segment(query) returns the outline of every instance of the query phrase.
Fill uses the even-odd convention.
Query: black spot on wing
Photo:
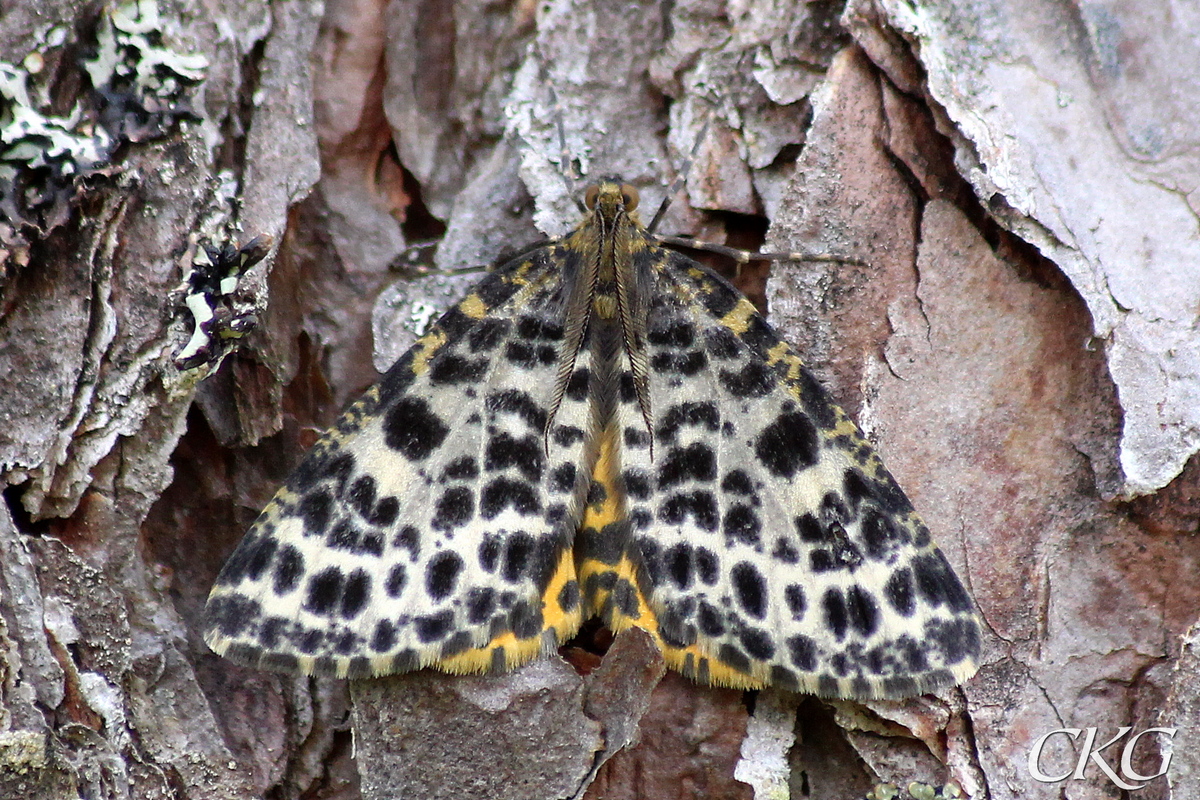
[[[632,404],[637,401],[638,397],[636,387],[634,383],[632,373],[627,370],[621,373],[618,383],[619,391],[619,397],[622,403],[627,404]]]
[[[514,604],[509,617],[511,629],[518,639],[528,639],[539,635],[542,630],[544,617],[540,608],[529,603],[524,601]]]
[[[652,587],[660,586],[664,579],[664,554],[658,544],[652,537],[643,536],[638,538],[636,544],[641,556],[642,565],[645,569],[644,574]]]
[[[775,648],[770,636],[764,630],[748,628],[742,631],[739,636],[739,641],[746,653],[751,657],[761,661],[768,661],[774,656]]]
[[[683,619],[681,614],[674,607],[666,607],[658,616],[658,630],[663,639],[664,643],[671,647],[683,649],[695,643],[697,636],[696,627]]]
[[[664,375],[673,375],[694,376],[708,367],[708,361],[703,351],[693,350],[681,353],[663,352],[654,354],[650,361],[651,370],[656,373]]]
[[[560,493],[565,493],[574,491],[577,472],[575,465],[569,462],[564,462],[552,470],[549,477],[551,490]]]
[[[565,583],[560,590],[557,599],[558,605],[562,611],[570,613],[580,606],[580,591],[578,583],[574,580],[570,580]]]
[[[714,552],[706,548],[698,546],[693,549],[695,567],[697,575],[703,583],[711,586],[716,584],[719,578],[719,560]]]
[[[879,621],[879,610],[874,598],[869,592],[859,585],[853,585],[846,592],[846,603],[849,624],[855,631],[865,638],[870,636],[877,630]]]
[[[716,500],[710,491],[697,490],[689,493],[683,492],[669,495],[658,508],[658,518],[662,523],[679,525],[690,517],[693,523],[703,531],[716,531],[718,524],[718,513]]]
[[[486,446],[484,468],[489,471],[497,471],[515,467],[530,482],[540,482],[543,469],[544,447],[539,435],[531,434],[518,439],[505,432],[499,432],[489,438]]]
[[[913,559],[912,568],[917,588],[920,594],[933,606],[945,605],[954,611],[967,612],[972,611],[972,601],[939,549],[932,552],[920,555]]]
[[[462,456],[449,463],[444,469],[442,473],[442,481],[455,480],[461,480],[468,481],[473,480],[478,477],[479,471],[478,461],[472,456]]]
[[[744,505],[736,504],[727,511],[722,522],[722,530],[728,543],[740,543],[753,546],[759,544],[760,540],[761,522],[753,510]]]
[[[494,573],[497,567],[502,550],[502,543],[500,537],[493,534],[485,534],[479,546],[478,552],[479,562],[482,569],[488,573]]]
[[[925,641],[931,645],[944,664],[953,665],[977,656],[980,651],[980,633],[978,625],[973,618],[957,618],[950,620],[929,620],[925,626]]]
[[[342,518],[332,527],[325,541],[327,547],[354,552],[358,551],[360,538],[362,534],[361,530],[351,522],[349,518]]]
[[[902,616],[911,616],[915,609],[915,603],[912,573],[909,568],[905,567],[896,571],[890,576],[885,585],[884,594],[889,604]]]
[[[565,396],[569,399],[575,402],[581,402],[587,399],[590,379],[589,373],[586,368],[577,368],[570,377],[567,384]]]
[[[483,489],[480,505],[481,514],[486,519],[493,519],[510,506],[521,515],[531,515],[540,510],[540,501],[536,492],[527,482],[498,477],[488,483]]]
[[[807,605],[806,599],[803,587],[798,584],[790,584],[785,589],[784,596],[785,602],[791,614],[793,621],[799,621],[803,618]]]
[[[549,366],[555,364],[557,360],[557,351],[553,347],[546,345],[535,345],[520,341],[509,341],[505,348],[505,358],[510,362],[525,369],[533,369],[539,366]]]
[[[463,357],[443,349],[430,361],[429,381],[434,385],[452,385],[466,383],[477,383],[481,381],[487,370],[489,362],[486,357],[472,359]]]
[[[773,558],[784,564],[795,564],[799,562],[800,558],[799,552],[791,541],[785,536],[780,536],[776,541],[775,547],[771,554]]]
[[[822,599],[822,605],[824,612],[826,625],[839,642],[844,638],[848,627],[848,614],[844,597],[840,588],[831,586],[825,593]]]
[[[782,413],[760,433],[755,443],[755,453],[762,465],[775,475],[791,479],[798,471],[816,464],[818,457],[818,439],[815,426],[807,416],[795,411]]]
[[[401,593],[407,582],[407,572],[404,565],[399,563],[391,565],[384,586],[385,591],[389,597],[398,597]]]
[[[690,348],[694,342],[695,336],[694,326],[686,320],[672,317],[662,314],[656,314],[651,316],[650,324],[647,333],[647,341],[655,347]]]
[[[539,434],[544,430],[546,422],[546,411],[526,392],[516,388],[489,394],[485,401],[485,407],[494,414],[508,413],[517,415],[532,430]]]
[[[325,490],[314,490],[303,496],[296,508],[296,512],[303,522],[305,536],[313,536],[322,535],[327,531],[332,513],[333,497]]]
[[[229,570],[230,577],[227,583],[236,583],[237,579],[232,577],[234,573],[242,573],[251,580],[257,581],[267,569],[279,545],[278,540],[271,536],[264,533],[252,538],[248,535],[244,541],[249,541],[249,545],[241,545],[230,558],[226,566],[233,563]]]
[[[834,405],[829,395],[807,368],[801,367],[796,381],[799,385],[800,392],[806,412],[824,429],[831,429],[837,425],[838,419],[834,409]]]
[[[433,558],[428,565],[426,573],[426,590],[433,601],[441,601],[454,592],[460,574],[464,565],[461,557],[453,551],[444,551]]]
[[[400,397],[385,413],[383,427],[385,442],[388,447],[400,452],[409,459],[415,461],[424,460],[442,444],[449,432],[449,428],[437,414],[433,412],[426,401],[420,398]]]
[[[410,560],[414,561],[418,559],[420,555],[420,532],[415,526],[407,525],[401,528],[396,534],[391,543],[393,547],[403,550],[408,552]]]
[[[626,427],[623,432],[623,440],[625,447],[632,449],[644,449],[648,447],[650,443],[650,437],[646,430],[640,428],[630,427]]]
[[[564,329],[559,321],[546,317],[539,317],[524,315],[517,320],[516,327],[516,333],[520,338],[532,341],[556,342],[562,340],[564,333]]]
[[[767,352],[781,341],[779,336],[766,322],[760,315],[755,314],[747,320],[746,329],[740,336],[741,340],[754,352],[765,359]]]
[[[395,625],[388,619],[378,621],[372,636],[370,646],[375,652],[385,652],[389,650],[394,646],[396,639],[396,632]]]
[[[707,603],[701,602],[698,607],[697,616],[699,627],[702,633],[709,637],[717,637],[725,634],[725,624],[719,611]]]
[[[719,318],[723,317],[735,308],[741,300],[741,295],[725,283],[710,279],[704,282],[702,286],[701,302],[710,314]]]
[[[468,523],[474,517],[474,494],[469,488],[462,486],[451,486],[444,491],[436,503],[435,512],[430,524],[434,530],[449,532]]]
[[[686,447],[674,447],[667,451],[659,467],[658,484],[660,490],[665,490],[684,482],[692,480],[708,483],[716,479],[716,455],[710,446],[702,442],[694,442]]]
[[[373,525],[383,528],[390,528],[398,517],[399,509],[399,498],[395,496],[387,496],[379,500],[369,515],[365,517],[366,521]]]
[[[852,507],[857,510],[858,506],[865,500],[872,500],[884,513],[893,515],[906,513],[911,510],[911,503],[889,473],[883,472],[880,479],[869,478],[856,468],[847,469],[843,479],[844,493],[850,499]]]
[[[374,478],[369,475],[362,475],[352,483],[346,497],[348,504],[361,516],[365,518],[372,513],[376,500],[377,483]]]
[[[814,672],[817,666],[817,656],[818,652],[816,644],[811,638],[801,635],[797,635],[789,638],[786,642],[791,662],[796,668],[804,672]]]
[[[535,552],[535,539],[525,532],[517,532],[510,535],[506,544],[504,565],[502,575],[505,580],[511,583],[518,582],[528,575]]]
[[[213,598],[207,605],[205,610],[206,622],[210,629],[216,629],[229,638],[241,635],[249,625],[261,616],[261,607],[257,601],[239,594],[229,594]]]
[[[305,494],[320,482],[332,482],[336,493],[340,495],[350,475],[354,472],[356,460],[352,454],[318,447],[311,452],[302,462],[300,466],[288,479],[287,485],[298,494]]]
[[[732,568],[731,577],[735,595],[739,605],[746,613],[757,619],[763,619],[766,614],[766,586],[762,575],[757,568],[748,562],[741,562]]]
[[[467,338],[468,347],[472,353],[489,352],[495,349],[507,336],[512,325],[508,320],[489,317],[480,320],[470,331]]]
[[[305,609],[315,614],[326,616],[333,614],[341,597],[344,580],[344,575],[339,567],[329,566],[312,576],[308,581],[307,594],[304,604]]]
[[[861,528],[862,537],[868,557],[878,561],[891,562],[911,544],[911,537],[907,529],[897,524],[893,518],[872,508],[867,510],[863,517]]]
[[[453,624],[454,614],[449,608],[436,614],[416,617],[414,621],[414,629],[420,642],[426,644],[443,639],[449,632]]]
[[[743,652],[730,643],[726,643],[721,645],[718,651],[718,659],[723,663],[738,672],[747,673],[750,671],[751,667],[749,660]]]
[[[341,616],[346,619],[353,619],[365,608],[370,596],[370,578],[364,569],[359,568],[352,571],[346,580],[341,599]]]
[[[767,365],[760,361],[749,361],[740,369],[736,371],[724,369],[718,371],[719,378],[725,389],[736,398],[763,397],[770,393],[777,383],[777,377]]]
[[[626,469],[622,476],[626,493],[632,498],[636,500],[647,500],[651,495],[651,487],[649,477],[645,471],[640,469]]]
[[[691,585],[693,573],[693,555],[691,546],[686,543],[677,543],[666,550],[663,554],[663,565],[667,574],[678,589],[682,591],[688,589]]]
[[[618,578],[614,583],[611,599],[616,608],[624,615],[634,618],[640,616],[640,605],[635,587],[626,578]]]
[[[722,326],[715,326],[706,330],[704,336],[706,349],[711,357],[722,360],[727,360],[739,357],[744,350],[744,346],[735,334],[730,330]]]
[[[720,413],[716,403],[711,401],[690,401],[677,404],[663,411],[655,431],[657,438],[664,443],[672,443],[680,429],[687,427],[698,427],[713,433],[717,432],[720,426]]]
[[[470,623],[478,625],[489,620],[496,609],[496,597],[493,589],[485,587],[478,587],[470,590],[467,596],[467,618]]]
[[[286,594],[296,587],[300,578],[304,573],[304,559],[299,549],[291,545],[285,545],[280,549],[276,560],[273,581],[273,589],[276,595]]]
[[[747,496],[755,494],[753,483],[747,473],[741,469],[732,469],[723,477],[721,485],[722,490],[729,493]]]
[[[551,436],[554,444],[559,447],[566,448],[570,448],[586,439],[586,433],[581,429],[575,426],[557,425],[553,430]]]

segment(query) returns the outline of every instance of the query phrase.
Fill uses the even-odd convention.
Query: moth
[[[319,440],[227,560],[206,604],[204,637],[214,651],[244,665],[357,679],[432,667],[454,673],[503,671],[555,650],[595,616],[615,632],[636,626],[648,632],[669,665],[700,682],[741,688],[774,687],[846,698],[903,697],[963,681],[975,672],[981,637],[972,600],[870,444],[755,308],[721,277],[666,246],[639,222],[636,190],[610,177],[588,189],[583,217],[575,231],[496,268],[448,312]]]

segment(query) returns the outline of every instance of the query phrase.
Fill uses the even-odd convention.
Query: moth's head
[[[639,194],[634,186],[623,183],[617,176],[609,176],[601,179],[587,189],[584,200],[586,209],[611,223],[623,215],[630,216],[636,222],[635,212],[639,202]]]

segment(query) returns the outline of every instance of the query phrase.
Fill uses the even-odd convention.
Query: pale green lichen
[[[910,782],[903,792],[894,784],[886,783],[877,784],[865,796],[865,800],[959,800],[964,797],[962,791],[957,784],[951,783],[940,786],[933,786],[919,782]]]
[[[194,115],[187,101],[190,88],[204,79],[208,61],[203,55],[179,53],[163,45],[162,27],[156,0],[135,0],[108,10],[102,15],[97,32],[96,54],[83,65],[100,97],[120,114],[112,121],[121,126],[123,135],[135,141],[157,134],[175,118]],[[131,113],[141,118],[129,119]]]
[[[46,737],[43,733],[28,730],[0,731],[0,768],[18,773],[43,770],[47,764]]]
[[[67,113],[51,113],[53,89],[40,80],[49,53],[65,45],[70,33],[64,28],[52,28],[34,50],[17,64],[0,62],[0,280],[10,265],[26,263],[30,238],[38,238],[68,219],[73,200],[83,187],[80,180],[103,170],[112,172],[111,157],[123,141],[140,142],[167,134],[179,119],[196,117],[190,106],[190,93],[203,80],[209,62],[202,55],[177,52],[165,44],[156,0],[136,0],[104,10],[99,17],[94,54],[81,65],[91,80],[93,92],[76,100]]]

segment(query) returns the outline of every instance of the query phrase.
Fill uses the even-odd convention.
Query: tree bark
[[[1027,767],[1034,740],[1056,729],[1097,727],[1101,743],[1123,726],[1180,728],[1169,771],[1139,790],[1139,798],[1200,798],[1198,757],[1181,740],[1200,726],[1195,648],[1200,568],[1198,273],[1193,120],[1199,52],[1153,4],[1025,4],[1018,10],[982,2],[511,2],[329,0],[325,3],[161,3],[141,50],[126,39],[115,57],[128,65],[203,55],[202,78],[170,98],[189,107],[125,115],[104,157],[55,183],[12,149],[13,115],[26,112],[80,143],[104,111],[87,69],[113,35],[109,10],[61,2],[0,15],[0,56],[27,91],[28,103],[5,94],[3,166],[0,222],[0,696],[0,798],[567,798],[588,784],[586,798],[864,797],[877,783],[956,783],[969,798],[1123,797],[1094,761],[1080,779],[1040,783]],[[699,686],[663,670],[647,642],[623,635],[589,676],[553,658],[499,677],[459,678],[428,672],[357,684],[244,670],[209,653],[198,635],[202,605],[222,562],[313,440],[477,275],[412,275],[413,245],[436,240],[436,268],[483,267],[541,237],[570,229],[585,179],[615,173],[639,187],[647,219],[683,168],[688,178],[659,229],[743,247],[843,255],[866,265],[786,262],[716,265],[758,304],[872,439],[977,602],[986,628],[984,664],[965,686],[904,702],[830,702],[768,690],[756,694]],[[198,247],[270,234],[278,247],[239,280],[237,302],[256,309],[257,329],[194,370],[173,364],[194,326],[184,302]],[[1060,735],[1042,756],[1043,771],[1061,775],[1079,757]],[[1132,765],[1151,774],[1164,756],[1162,737],[1144,737]]]

